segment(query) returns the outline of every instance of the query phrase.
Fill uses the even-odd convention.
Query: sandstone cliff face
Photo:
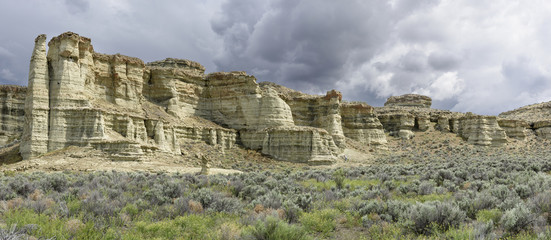
[[[16,140],[20,140],[24,124],[24,107],[27,87],[11,86],[7,86],[0,86],[0,147]]]
[[[340,153],[345,147],[345,138],[347,137],[377,148],[386,145],[386,138],[383,128],[372,107],[364,103],[351,103],[342,101],[342,94],[335,90],[328,91],[325,95],[311,95],[302,93],[273,83],[265,82],[260,84],[262,88],[273,88],[279,95],[291,108],[293,120],[296,125],[313,127],[325,129],[332,137]]]
[[[190,141],[201,141],[224,148],[232,148],[237,143],[277,159],[297,162],[320,163],[332,162],[347,146],[346,137],[374,147],[384,147],[387,141],[385,133],[405,139],[414,138],[414,132],[438,130],[457,134],[473,145],[498,146],[507,142],[507,137],[523,139],[530,134],[531,125],[539,136],[551,138],[551,125],[547,119],[523,122],[514,117],[529,115],[535,108],[542,117],[546,116],[544,104],[503,114],[507,119],[458,113],[430,108],[432,100],[426,96],[411,94],[389,98],[383,107],[374,108],[364,103],[342,101],[342,93],[335,90],[328,91],[325,95],[309,95],[271,83],[257,83],[255,77],[242,72],[226,72],[205,74],[205,68],[198,63],[187,60],[169,58],[145,64],[141,59],[120,55],[107,55],[94,52],[90,39],[68,32],[52,39],[46,49],[46,35],[41,35],[36,38],[30,65],[28,90],[0,91],[1,117],[0,146],[8,134],[12,140],[23,129],[20,151],[25,159],[69,146],[93,147],[112,154],[113,159],[135,160],[146,154],[157,152],[181,154],[180,146]]]
[[[501,128],[506,132],[507,137],[521,140],[525,140],[531,134],[530,126],[526,121],[520,120],[504,119],[498,118],[498,123]]]
[[[540,137],[547,139],[551,139],[551,120],[541,120],[533,123],[533,127],[535,130],[535,134]]]
[[[188,140],[207,141],[212,144],[220,144],[225,147],[232,147],[235,143],[237,134],[235,130],[223,128],[206,120],[192,121],[186,119],[195,113],[204,83],[202,76],[204,70],[197,64],[187,64],[171,59],[158,63],[152,63],[149,69],[140,59],[119,55],[107,55],[95,53],[89,39],[73,33],[65,33],[52,39],[48,44],[49,48],[46,53],[45,38],[44,34],[37,38],[31,62],[25,112],[26,121],[21,149],[22,156],[26,159],[68,146],[89,146],[112,153],[118,159],[133,160],[148,152],[160,151],[180,154],[180,142]]]
[[[376,147],[380,146],[384,146],[387,142],[383,127],[383,126],[375,114],[372,107],[364,103],[354,103],[344,102],[341,106],[342,125],[343,131],[345,136],[365,144],[372,145]]]
[[[432,99],[430,97],[422,95],[414,94],[404,94],[406,95],[396,96],[392,96],[388,98],[384,105],[386,107],[413,107],[426,108],[430,108],[432,103]]]
[[[500,146],[507,143],[507,137],[505,131],[499,127],[497,117],[493,116],[486,116],[470,114],[466,114],[466,115],[459,119],[460,129],[458,134],[470,144],[485,146]]]
[[[335,147],[334,138],[322,129],[295,126],[292,109],[287,103],[280,98],[275,90],[271,88],[260,88],[254,77],[241,72],[232,72],[228,73],[214,73],[206,76],[207,86],[205,93],[204,116],[224,126],[239,130],[241,143],[246,147],[260,151],[277,159],[298,162],[320,163],[334,161],[339,149]]]
[[[340,111],[340,106],[342,99],[341,93],[333,90],[328,92],[325,96],[306,95],[306,94],[294,96],[291,98],[284,98],[285,102],[291,107],[293,120],[296,125],[303,126],[310,126],[324,129],[332,135],[336,145],[344,149],[345,139],[342,127],[342,121]]]
[[[547,139],[551,139],[551,102],[545,102],[543,103],[533,104],[499,114],[500,118],[525,122],[526,124],[530,126],[530,130],[525,130],[528,134],[533,133],[540,137]],[[522,127],[518,126],[516,131],[519,132]],[[529,131],[533,129],[533,132]]]
[[[25,121],[20,150],[23,160],[48,152],[49,102],[49,84],[50,86],[47,58],[46,45],[46,35],[39,35],[35,40],[35,45],[30,62],[29,78],[25,104]]]
[[[20,152],[25,159],[69,146],[79,146],[92,147],[113,154],[114,159],[130,160],[139,159],[144,154],[159,151],[180,154],[180,145],[187,141],[201,141],[231,149],[237,142],[278,159],[302,162],[329,162],[335,159],[344,146],[344,135],[342,131],[339,107],[342,96],[335,91],[313,103],[320,106],[317,115],[307,124],[296,124],[293,110],[273,88],[261,88],[254,77],[241,72],[204,74],[204,66],[188,60],[168,59],[145,64],[140,59],[119,55],[107,55],[94,52],[90,39],[69,32],[53,38],[46,49],[46,35],[40,35],[36,40],[30,67],[29,84],[25,106],[25,126]]]

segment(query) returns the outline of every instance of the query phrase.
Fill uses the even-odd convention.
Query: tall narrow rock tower
[[[28,88],[25,106],[25,122],[20,151],[23,159],[27,159],[48,151],[49,108],[49,78],[47,58],[46,47],[46,35],[42,34],[35,39],[35,44],[30,63]]]

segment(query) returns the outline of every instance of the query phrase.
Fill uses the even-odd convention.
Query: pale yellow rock
[[[383,127],[376,115],[374,113],[372,107],[364,103],[350,103],[346,102],[341,105],[342,124],[344,135],[349,138],[353,139],[365,144],[376,147],[383,147],[387,142]]]
[[[464,117],[460,118],[460,136],[464,139],[471,144],[485,146],[500,146],[507,143],[507,137],[505,131],[499,127],[497,119],[495,116],[486,116],[470,114],[468,112]]]
[[[9,144],[16,140],[21,140],[21,137],[25,121],[25,100],[27,88],[25,87],[8,85],[4,86],[0,85],[0,147],[4,145]]]
[[[35,44],[30,63],[28,86],[25,103],[25,122],[22,137],[22,141],[20,151],[23,159],[27,159],[48,152],[49,104],[49,78],[46,45],[46,35],[39,35],[35,40]]]
[[[288,161],[315,164],[325,164],[330,163],[336,160],[336,155],[340,152],[337,146],[335,145],[331,136],[326,130],[317,128],[300,126],[293,126],[291,127],[278,127],[255,130],[245,130],[240,132],[242,142],[247,147],[252,149],[259,150],[264,154],[270,155],[276,159]]]
[[[530,134],[531,130],[529,130],[530,126],[527,122],[522,120],[502,119],[501,118],[497,120],[499,125],[506,133],[507,137],[521,140],[525,140]]]
[[[404,94],[406,95],[396,96],[392,96],[388,98],[384,105],[384,106],[391,107],[413,107],[426,108],[430,108],[432,103],[432,99],[430,97],[422,95],[414,94]]]

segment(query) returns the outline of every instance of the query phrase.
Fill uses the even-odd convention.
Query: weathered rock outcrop
[[[140,59],[119,55],[107,55],[94,52],[90,39],[69,32],[53,38],[46,49],[46,35],[40,35],[36,40],[30,67],[29,82],[25,106],[25,121],[21,154],[26,159],[69,146],[82,146],[96,148],[112,154],[114,159],[139,159],[144,154],[159,151],[180,154],[180,145],[187,141],[203,141],[228,148],[239,142],[247,147],[258,150],[277,159],[300,162],[332,162],[344,147],[344,133],[341,125],[340,104],[343,96],[334,90],[323,96],[298,100],[295,109],[282,99],[277,91],[269,87],[259,87],[254,77],[242,72],[236,72],[204,74],[205,68],[199,64],[191,61],[171,58],[145,64]],[[315,108],[314,114],[307,108]]]
[[[507,143],[507,136],[504,130],[500,128],[496,116],[488,116],[476,115],[468,113],[459,119],[459,123],[460,127],[458,134],[470,144],[485,146],[500,146]]]
[[[533,129],[535,130],[535,134],[546,139],[551,139],[551,120],[541,120],[534,123],[533,124]]]
[[[333,137],[335,144],[341,148],[344,148],[345,139],[342,127],[342,121],[340,111],[340,105],[342,101],[342,94],[334,90],[330,91],[324,96],[306,95],[307,94],[293,96],[292,98],[286,98],[283,94],[283,98],[290,107],[292,111],[292,116],[295,124],[299,126],[310,126],[325,129]]]
[[[49,87],[50,85],[47,58],[46,41],[46,35],[39,35],[35,40],[35,45],[30,62],[28,86],[25,103],[25,121],[20,150],[23,160],[48,152],[49,104]]]
[[[326,163],[334,160],[339,151],[334,142],[335,138],[322,128],[314,128],[294,125],[292,108],[281,98],[273,88],[260,88],[254,77],[241,72],[231,72],[229,73],[214,73],[206,76],[207,86],[205,94],[204,116],[224,126],[239,130],[241,143],[246,147],[260,151],[277,159],[297,162]]]
[[[387,142],[383,127],[376,115],[375,115],[373,107],[370,106],[364,103],[360,103],[344,102],[341,106],[342,126],[344,134],[347,137],[355,140],[359,142],[377,147],[380,146],[384,146]]]
[[[521,121],[525,122],[537,136],[547,139],[551,139],[551,102],[544,102],[542,103],[534,104],[526,106],[499,114],[499,117],[505,119]],[[517,127],[519,131],[523,127]],[[529,129],[526,133],[530,133]]]
[[[415,116],[409,113],[405,112],[399,112],[401,113],[386,114],[382,114],[378,116],[379,119],[385,130],[388,131],[391,136],[395,136],[404,139],[410,139],[414,137],[413,129],[415,125]]]
[[[118,54],[108,55],[94,52],[90,39],[69,32],[53,38],[46,48],[46,35],[41,35],[36,38],[30,65],[28,88],[18,87],[0,87],[0,145],[21,137],[20,154],[26,159],[70,146],[91,147],[111,154],[113,159],[132,160],[154,152],[181,154],[181,146],[189,141],[201,141],[226,149],[238,144],[281,160],[312,163],[331,163],[349,145],[362,143],[376,148],[385,146],[387,141],[385,133],[405,139],[414,138],[415,132],[436,130],[455,133],[470,143],[485,146],[498,146],[507,142],[507,138],[525,139],[533,128],[538,136],[551,138],[551,104],[534,105],[501,114],[504,119],[488,116],[458,113],[430,108],[432,100],[426,96],[410,94],[389,98],[383,107],[374,108],[364,103],[343,101],[341,93],[335,90],[328,91],[325,95],[309,95],[271,83],[257,83],[256,78],[243,72],[225,72],[205,74],[205,68],[198,63],[187,60],[169,58],[145,64],[142,60]],[[355,140],[347,142],[347,138]]]
[[[0,146],[8,144],[16,140],[20,140],[24,125],[24,108],[27,87],[13,86],[9,85],[5,86],[0,86]]]
[[[414,94],[404,94],[406,95],[396,96],[392,96],[388,98],[384,105],[386,107],[413,107],[426,108],[430,108],[432,103],[432,99],[430,97],[422,95]]]
[[[381,123],[374,112],[372,107],[364,103],[355,102],[353,103],[342,101],[342,94],[335,90],[328,91],[325,95],[311,95],[302,93],[273,83],[264,82],[259,85],[264,89],[274,89],[285,102],[290,106],[294,123],[300,126],[306,126],[325,129],[332,137],[336,146],[342,151],[345,147],[345,138],[347,137],[377,148],[386,144],[386,138]]]
[[[202,81],[192,87],[204,87],[202,76],[204,69],[198,64],[179,64],[168,58],[165,63],[153,63],[150,69],[140,59],[119,55],[109,55],[94,53],[90,39],[71,33],[65,33],[49,41],[47,54],[45,43],[46,36],[42,35],[37,38],[31,62],[25,112],[26,121],[21,149],[22,156],[26,159],[51,151],[70,146],[89,146],[111,153],[118,159],[139,159],[140,155],[150,152],[159,151],[180,154],[180,142],[188,140],[199,140],[230,147],[236,142],[237,134],[235,130],[225,128],[185,112],[193,112],[194,107],[185,108],[180,102],[202,97],[200,91],[189,94],[183,90],[187,81]]]
[[[521,140],[525,140],[531,133],[530,126],[527,122],[522,120],[504,119],[498,118],[498,123],[501,128],[506,132],[507,137]]]

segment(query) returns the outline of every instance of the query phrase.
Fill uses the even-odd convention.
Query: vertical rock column
[[[83,121],[84,115],[83,109],[90,108],[89,102],[84,93],[86,76],[89,71],[86,63],[93,64],[91,50],[90,39],[84,38],[74,33],[68,32],[53,38],[48,44],[49,48],[47,56],[51,72],[49,72],[50,77],[49,94],[50,98],[49,133],[48,151],[60,149],[69,145],[76,145],[87,144],[78,133],[84,131],[95,125],[93,120]]]
[[[46,55],[46,35],[42,34],[35,39],[35,44],[30,63],[28,87],[25,105],[25,122],[20,150],[22,156],[25,160],[44,153],[48,152],[48,137],[49,115],[49,84],[48,63]]]

